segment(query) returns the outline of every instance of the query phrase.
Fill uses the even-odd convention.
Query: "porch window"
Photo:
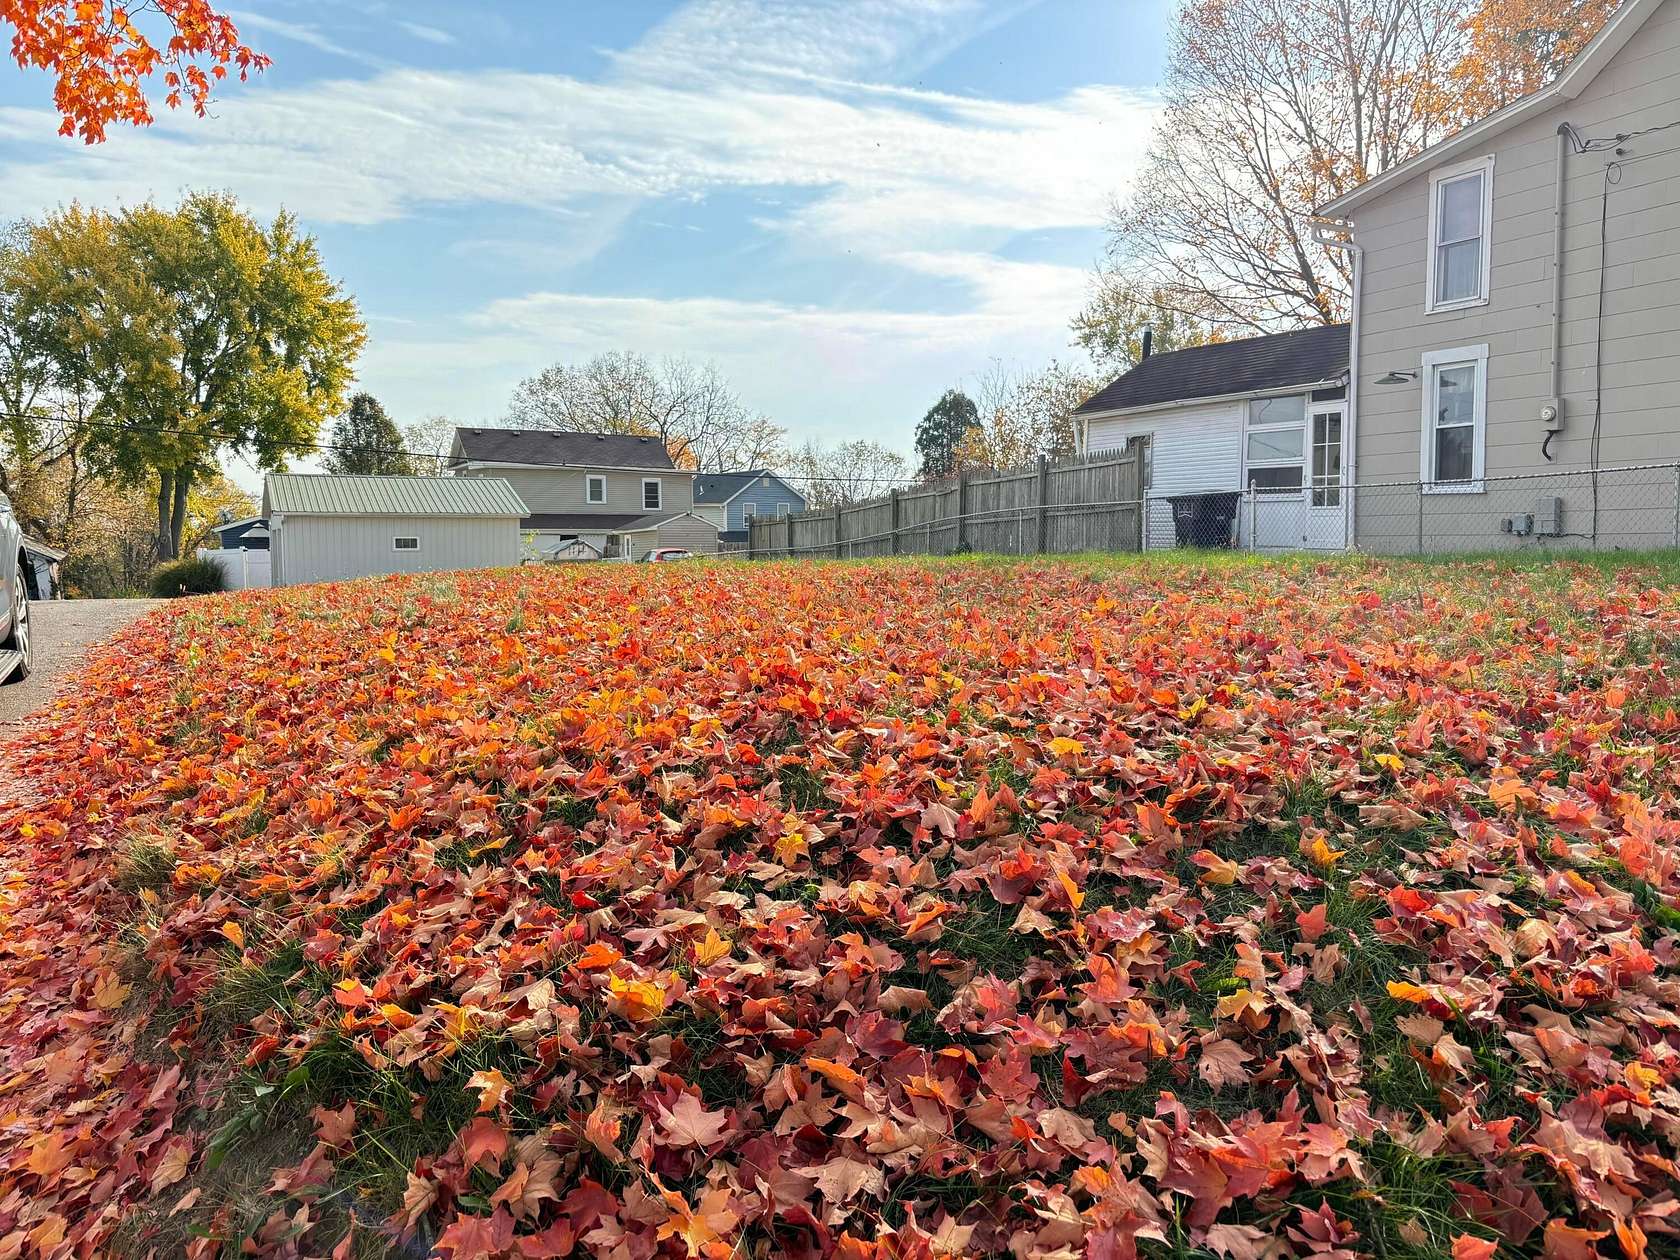
[[[1484,476],[1487,345],[1433,351],[1424,355],[1421,476],[1430,492],[1473,492],[1481,490]]]
[[[1431,178],[1429,223],[1430,241],[1426,311],[1432,312],[1482,304],[1488,300],[1490,269],[1489,232],[1491,221],[1493,158],[1489,156],[1439,171]]]
[[[1246,441],[1246,466],[1245,487],[1252,485],[1260,491],[1283,494],[1299,492],[1303,489],[1305,397],[1300,395],[1256,400],[1251,404]]]

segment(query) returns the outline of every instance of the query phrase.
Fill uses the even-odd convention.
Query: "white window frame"
[[[775,515],[778,519],[792,515],[792,504],[786,501],[780,501],[775,506]]]
[[[744,519],[752,518],[758,514],[758,504],[754,501],[742,501],[742,514]]]
[[[586,474],[586,503],[599,505],[607,503],[607,477],[603,474]],[[594,493],[598,486],[599,494]]]
[[[1304,392],[1252,398],[1245,406],[1242,442],[1242,488],[1245,493],[1251,484],[1249,473],[1252,468],[1266,469],[1298,466],[1301,471],[1301,486],[1293,489],[1277,489],[1259,488],[1257,493],[1270,501],[1306,500],[1310,489],[1310,396]],[[1299,430],[1302,438],[1302,454],[1296,461],[1282,460],[1264,460],[1251,464],[1249,456],[1249,436],[1254,433],[1276,432],[1289,429]],[[1274,401],[1279,398],[1299,398],[1302,403],[1301,419],[1256,424],[1253,420],[1256,405]]]
[[[1482,344],[1425,352],[1421,361],[1421,387],[1420,478],[1423,494],[1483,493],[1484,489],[1485,468],[1488,344]],[[1473,398],[1472,453],[1472,475],[1469,481],[1437,482],[1434,475],[1437,387],[1440,368],[1467,365],[1475,366],[1475,389]]]
[[[1304,437],[1305,481],[1310,498],[1308,506],[1327,511],[1342,510],[1346,479],[1344,463],[1346,451],[1347,421],[1344,401],[1339,400],[1313,404],[1309,396]],[[1316,453],[1321,448],[1315,437],[1315,424],[1317,417],[1335,414],[1338,422],[1338,440],[1333,444],[1325,443],[1323,449],[1336,452],[1338,471],[1333,477],[1328,474],[1321,480],[1316,471]],[[1325,501],[1319,502],[1321,492]]]
[[[1494,155],[1490,154],[1432,172],[1430,176],[1426,267],[1425,314],[1435,314],[1488,304],[1491,292],[1492,205],[1494,170]],[[1437,261],[1439,250],[1440,209],[1443,185],[1479,173],[1482,177],[1480,284],[1478,293],[1470,297],[1437,302]]]
[[[392,543],[392,549],[394,553],[411,554],[418,554],[421,549],[421,541],[418,536],[406,535],[393,536]],[[414,546],[406,547],[398,545],[406,541],[412,542]]]
[[[641,483],[642,489],[642,508],[643,512],[663,511],[663,500],[662,479],[656,478],[643,478]],[[657,502],[649,506],[648,501],[648,489],[650,485],[655,487]]]

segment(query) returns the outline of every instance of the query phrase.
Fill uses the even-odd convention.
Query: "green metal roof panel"
[[[271,474],[265,479],[264,514],[350,516],[463,516],[523,518],[529,510],[506,479],[471,477],[361,476],[310,474]]]

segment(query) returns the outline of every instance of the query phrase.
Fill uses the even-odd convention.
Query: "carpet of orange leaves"
[[[1402,569],[1355,562],[1246,569],[890,565],[576,569],[408,578],[180,602],[138,624],[14,750],[48,803],[0,815],[0,1256],[173,1255],[539,1257],[1319,1257],[1661,1256],[1680,1248],[1680,963],[1675,685],[1665,659],[1680,632],[1680,597],[1595,570]],[[292,1124],[302,1155],[240,1199],[214,1173],[261,1124]]]

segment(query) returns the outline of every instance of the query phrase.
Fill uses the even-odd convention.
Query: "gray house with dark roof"
[[[806,511],[807,503],[804,495],[777,475],[765,469],[749,470],[698,475],[694,484],[695,514],[709,520],[721,530],[720,542],[745,544],[747,540],[747,520],[752,517],[778,517]]]
[[[1176,540],[1170,499],[1204,495],[1227,496],[1252,488],[1255,509],[1229,515],[1231,538],[1196,540],[1274,548],[1342,549],[1350,542],[1344,472],[1351,435],[1344,418],[1350,342],[1348,326],[1341,323],[1151,355],[1087,400],[1075,411],[1084,451],[1124,449],[1130,442],[1146,438],[1145,487],[1151,502],[1146,518],[1146,543],[1151,546],[1172,546]]]
[[[716,551],[715,533],[694,516],[694,471],[677,468],[664,444],[656,437],[526,429],[470,428],[457,428],[446,468],[448,476],[505,478],[529,509],[522,522],[528,559],[635,558],[627,553],[654,537],[659,545],[683,546],[695,551]],[[665,542],[667,534],[682,541]]]

